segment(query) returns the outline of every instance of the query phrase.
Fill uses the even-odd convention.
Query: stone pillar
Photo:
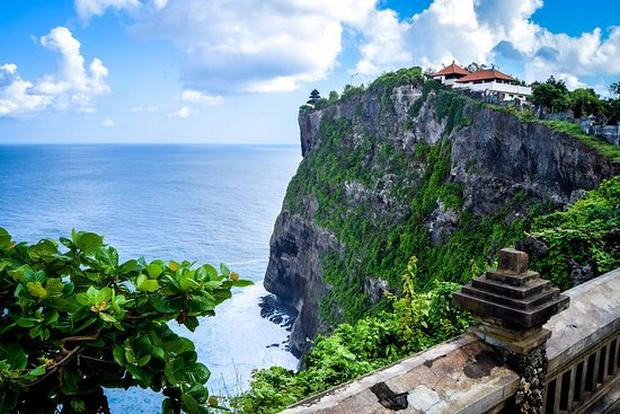
[[[520,413],[537,414],[542,412],[544,399],[544,383],[547,367],[547,361],[545,344],[552,332],[542,327],[550,317],[568,307],[569,298],[561,294],[558,288],[551,287],[550,282],[540,278],[539,273],[528,270],[528,255],[524,252],[506,248],[499,251],[499,262],[497,270],[488,272],[464,286],[454,297],[454,302],[459,306],[473,313],[475,317],[475,323],[469,330],[496,350],[507,364],[521,377],[519,388],[515,396],[516,412]]]

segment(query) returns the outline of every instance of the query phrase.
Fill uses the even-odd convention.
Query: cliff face
[[[296,175],[291,182],[271,240],[270,259],[265,279],[265,288],[299,311],[290,339],[293,350],[303,352],[308,347],[306,339],[328,330],[336,322],[356,320],[371,308],[381,308],[384,290],[398,291],[399,278],[409,257],[418,256],[418,285],[421,289],[436,279],[464,281],[484,265],[497,249],[514,242],[523,235],[530,218],[550,209],[560,208],[597,186],[601,179],[620,173],[620,168],[572,137],[555,132],[541,124],[524,122],[510,113],[489,107],[458,94],[440,89],[432,82],[415,81],[399,86],[372,85],[368,90],[355,93],[319,110],[302,110],[299,115],[303,160]]]

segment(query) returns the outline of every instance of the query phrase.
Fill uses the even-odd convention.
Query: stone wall
[[[342,414],[389,413],[397,411],[404,413],[471,413],[498,412],[503,409],[509,410],[519,387],[519,376],[504,364],[497,353],[474,336],[466,334],[435,347],[297,404],[284,411],[285,414],[318,413]],[[547,386],[557,384],[557,401],[564,394],[560,384],[566,372],[575,372],[579,363],[613,340],[619,345],[617,336],[620,331],[620,268],[565,292],[570,298],[571,305],[568,309],[553,317],[544,327],[553,333],[546,346],[548,361]],[[620,387],[616,373],[620,371],[605,364],[605,380],[599,384],[581,401],[574,401],[574,393],[568,393],[571,399],[570,408],[574,412],[602,413],[609,412],[610,407],[617,407]],[[584,381],[586,376],[587,367],[582,366]],[[617,356],[620,345],[613,348]],[[556,405],[552,412],[558,412],[560,407]]]

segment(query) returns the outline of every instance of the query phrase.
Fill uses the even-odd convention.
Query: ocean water
[[[208,386],[217,395],[233,394],[246,386],[252,369],[276,365],[294,369],[298,361],[281,346],[288,333],[285,329],[260,317],[258,305],[260,297],[266,294],[262,282],[269,255],[269,238],[288,183],[301,159],[297,146],[92,145],[44,145],[39,146],[0,146],[0,226],[7,229],[15,240],[34,242],[42,238],[56,238],[70,234],[72,228],[100,233],[106,242],[116,247],[122,259],[144,256],[148,260],[157,258],[195,261],[217,265],[223,262],[246,278],[257,282],[253,287],[235,290],[233,298],[216,309],[217,316],[203,319],[196,332],[179,331],[196,342],[199,359],[213,371]],[[107,390],[113,413],[147,413],[159,411],[161,396],[146,390],[132,389],[127,391]]]

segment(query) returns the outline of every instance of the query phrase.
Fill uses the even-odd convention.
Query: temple
[[[498,96],[500,100],[515,100],[526,101],[531,94],[531,88],[527,86],[514,85],[514,78],[494,68],[479,70],[474,72],[470,72],[466,69],[453,62],[431,76],[439,81],[443,84],[455,88],[465,88],[474,91],[478,91],[486,94]]]

